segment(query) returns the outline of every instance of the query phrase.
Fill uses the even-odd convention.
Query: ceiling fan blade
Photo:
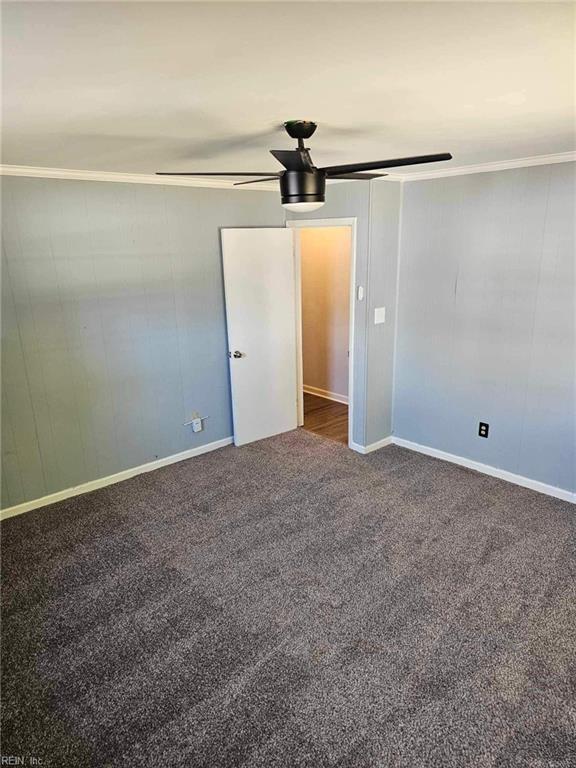
[[[279,179],[279,174],[274,176],[270,176],[266,178],[261,178],[249,180],[248,181],[236,182],[232,185],[236,186],[252,184],[269,181],[275,181]]]
[[[247,172],[170,172],[156,172],[155,175],[174,176],[225,176],[229,177],[242,176],[247,176],[251,177],[262,176],[270,177],[273,172],[260,173],[256,172],[251,173]]]
[[[348,173],[346,174],[340,174],[336,175],[330,174],[329,179],[356,179],[369,180],[384,177],[389,174],[363,173]]]
[[[271,154],[289,171],[307,171],[312,169],[313,165],[308,150],[304,149],[300,149],[298,150],[270,150]]]
[[[442,153],[440,154],[419,156],[361,163],[355,163],[337,166],[331,166],[320,169],[325,171],[328,178],[348,173],[375,170],[383,168],[391,168],[403,166],[444,161],[452,159],[451,153]]]

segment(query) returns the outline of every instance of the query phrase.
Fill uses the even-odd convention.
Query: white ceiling
[[[4,75],[3,164],[140,173],[162,170],[203,171],[274,171],[280,168],[267,149],[292,147],[293,141],[276,127],[286,119],[312,119],[320,124],[309,144],[316,165],[342,163],[448,151],[455,155],[448,167],[574,151],[574,5],[565,3],[230,3],[104,3],[4,3],[3,24]]]

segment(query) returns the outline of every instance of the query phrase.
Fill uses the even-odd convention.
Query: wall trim
[[[394,438],[390,436],[365,446],[355,443],[351,442],[349,446],[350,448],[358,453],[363,454],[368,454],[379,449],[390,445],[394,442]]]
[[[111,485],[148,472],[213,451],[232,444],[233,436],[222,439],[107,476],[59,491],[49,495],[13,506],[0,511],[0,520],[2,520],[76,496]],[[460,456],[394,436],[389,436],[364,447],[351,441],[349,447],[357,453],[365,455],[392,444],[477,471],[576,505],[576,493],[547,484]]]
[[[576,152],[560,153],[484,163],[466,166],[446,167],[425,171],[418,171],[405,174],[390,172],[386,178],[392,181],[406,182],[446,177],[498,171],[526,167],[571,162],[576,162]]]
[[[0,175],[10,176],[106,182],[119,183],[150,184],[168,186],[200,187],[222,189],[233,189],[241,191],[271,191],[279,193],[278,183],[273,182],[266,182],[253,185],[245,185],[234,187],[234,179],[227,179],[203,177],[180,177],[158,176],[154,174],[122,173],[106,171],[95,171],[12,165],[0,165]]]
[[[319,388],[307,385],[303,385],[303,392],[314,395],[325,399],[343,404],[348,404],[348,396],[340,394]]]
[[[495,467],[424,445],[393,436],[390,440],[395,445],[420,453],[456,464],[509,482],[576,505],[576,493],[554,486]]]
[[[195,457],[224,447],[233,443],[233,437],[227,437],[222,439],[206,444],[135,467],[120,472],[59,491],[46,496],[19,504],[0,511],[0,520],[2,520],[79,495],[126,480],[135,476],[155,470],[165,466]]]
[[[235,189],[241,191],[272,191],[278,193],[278,185],[274,182],[234,187],[234,179],[226,179],[202,177],[178,177],[158,176],[151,174],[54,168],[4,164],[0,166],[0,175],[13,176],[124,183],[152,184],[167,186],[180,186],[225,189]],[[404,182],[497,171],[525,167],[571,162],[576,162],[576,152],[566,152],[476,164],[465,166],[452,166],[400,174],[392,171],[373,183]],[[342,180],[333,180],[339,183],[349,183]]]

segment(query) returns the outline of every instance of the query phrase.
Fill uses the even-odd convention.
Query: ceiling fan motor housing
[[[312,202],[325,202],[326,173],[316,168],[309,171],[285,171],[280,178],[280,184],[282,204]]]

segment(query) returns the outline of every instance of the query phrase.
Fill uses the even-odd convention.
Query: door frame
[[[303,350],[302,327],[302,295],[300,234],[298,230],[308,228],[351,227],[350,277],[349,296],[349,347],[348,370],[348,447],[353,449],[354,399],[354,363],[355,329],[356,277],[357,231],[357,218],[352,216],[347,218],[307,219],[286,220],[286,227],[295,229],[294,248],[296,291],[296,313],[297,369],[297,395],[298,425],[302,426],[304,422],[303,391]]]

